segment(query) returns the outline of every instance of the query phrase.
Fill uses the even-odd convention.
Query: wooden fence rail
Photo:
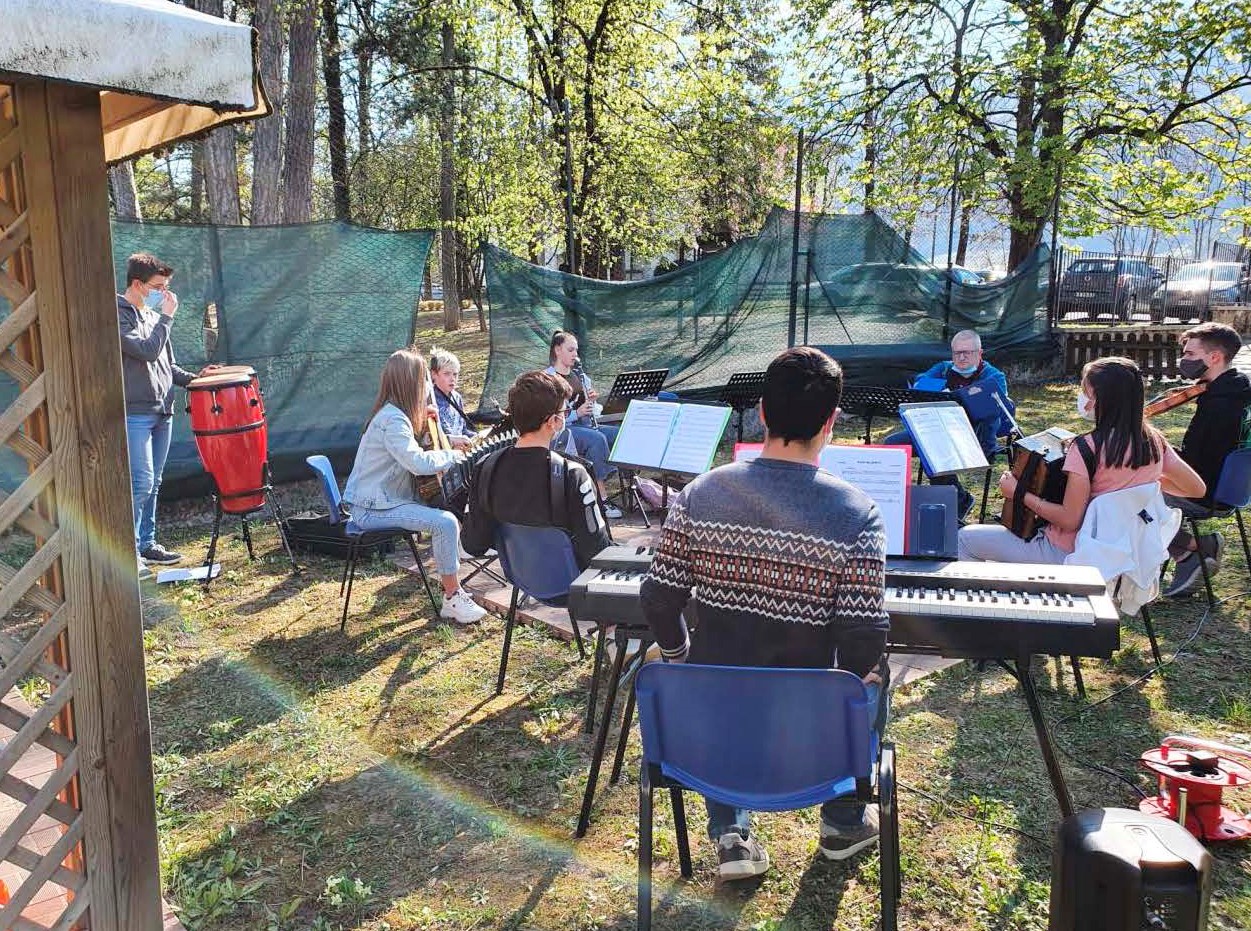
[[[1175,327],[1158,327],[1076,330],[1060,330],[1063,347],[1065,373],[1077,375],[1088,361],[1107,356],[1125,356],[1135,361],[1146,375],[1158,378],[1180,378],[1177,366],[1181,350],[1179,337],[1182,330]]]

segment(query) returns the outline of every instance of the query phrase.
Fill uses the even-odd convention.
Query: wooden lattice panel
[[[70,929],[86,924],[90,900],[82,848],[85,824],[78,800],[79,750],[74,739],[73,712],[75,688],[66,633],[69,613],[61,591],[63,534],[59,525],[41,335],[36,258],[31,236],[31,195],[27,183],[27,154],[12,86],[0,84],[0,442],[25,463],[27,474],[15,487],[0,486],[0,740],[0,878],[5,878],[10,902],[0,910],[0,930]]]

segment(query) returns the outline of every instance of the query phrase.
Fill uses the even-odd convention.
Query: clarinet
[[[574,364],[571,369],[571,373],[577,376],[580,383],[582,384],[584,392],[586,388],[586,378],[580,357]],[[591,400],[591,410],[589,416],[591,428],[598,428],[598,420],[594,410],[594,402]],[[590,402],[589,392],[584,395],[586,400]]]

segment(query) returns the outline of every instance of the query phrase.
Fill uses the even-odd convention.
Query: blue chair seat
[[[1230,452],[1224,461],[1212,499],[1213,504],[1205,513],[1188,515],[1187,519],[1196,540],[1199,536],[1198,521],[1234,516],[1237,524],[1244,553],[1245,564],[1251,572],[1251,552],[1241,510],[1251,505],[1251,448],[1241,447]],[[1200,564],[1209,604],[1214,606],[1216,600],[1209,571],[1205,560],[1201,559]]]
[[[879,741],[873,730],[877,709],[871,706],[865,684],[851,672],[827,669],[788,669],[648,663],[637,674],[635,690],[643,748],[639,795],[638,927],[646,931],[651,923],[653,800],[655,788],[670,789],[682,876],[690,879],[692,872],[682,791],[695,791],[721,803],[751,810],[780,811],[804,808],[845,797],[849,804],[879,802],[881,818],[881,902],[883,931],[894,931],[901,888],[893,745]]]
[[[547,605],[562,607],[567,603],[570,586],[580,573],[573,550],[571,539],[563,529],[551,526],[531,526],[502,522],[497,529],[495,546],[503,575],[513,587],[496,685],[496,694],[502,695],[520,593],[525,594]],[[585,650],[578,624],[571,619],[573,633],[580,656],[585,659]]]
[[[360,553],[379,544],[401,539],[406,541],[419,572],[433,610],[437,613],[439,607],[418,550],[414,533],[401,527],[361,531],[352,524],[345,511],[331,463],[326,456],[318,454],[307,457],[306,462],[318,478],[323,497],[328,509],[328,518],[331,525],[336,525],[346,522],[344,529],[348,542],[348,550],[341,579],[340,596],[344,598],[344,603],[340,626],[341,632],[345,631],[352,589]]]

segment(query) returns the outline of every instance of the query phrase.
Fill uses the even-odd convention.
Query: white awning
[[[266,115],[269,111],[256,67],[255,33],[250,26],[228,22],[165,0],[5,0],[0,6],[0,71],[101,88],[106,159],[123,160],[227,122]]]

